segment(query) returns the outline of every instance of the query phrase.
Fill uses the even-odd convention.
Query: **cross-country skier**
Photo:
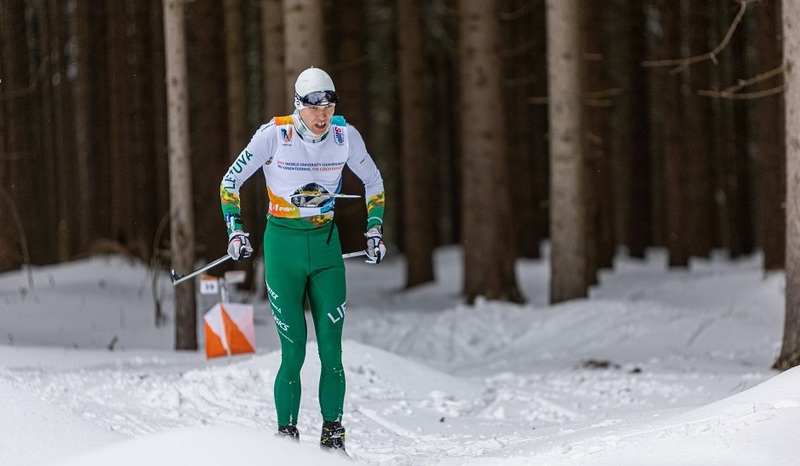
[[[336,198],[333,194],[340,194],[345,164],[363,181],[367,206],[366,243],[367,263],[379,264],[387,252],[382,240],[382,227],[384,208],[384,187],[381,174],[367,151],[361,134],[341,116],[333,114],[338,99],[332,79],[323,69],[312,67],[300,73],[295,84],[295,110],[291,115],[277,116],[259,128],[224,176],[220,188],[221,204],[229,235],[228,252],[234,260],[250,257],[253,250],[242,221],[239,196],[241,185],[260,168],[264,173],[269,201],[266,227],[263,239],[267,289],[270,305],[281,343],[281,364],[275,380],[274,391],[279,435],[300,439],[297,427],[301,388],[300,370],[305,358],[307,333],[303,299],[307,296],[316,335],[321,366],[319,389],[319,401],[323,422],[320,442],[323,448],[344,449],[345,430],[341,423],[345,393],[345,376],[342,360],[342,332],[346,307],[346,277],[338,231],[333,221]]]

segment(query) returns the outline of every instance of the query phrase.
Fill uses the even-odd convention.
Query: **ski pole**
[[[171,276],[172,284],[176,285],[203,272],[216,266],[230,259],[230,255],[226,255],[188,274],[182,275],[177,274],[173,268],[171,271]],[[342,254],[342,258],[344,259],[361,256],[366,254],[366,251],[357,251],[354,252]]]
[[[171,270],[171,276],[172,284],[176,285],[207,270],[216,266],[230,259],[232,257],[227,254],[226,255],[188,274],[182,275],[178,275],[174,269]]]

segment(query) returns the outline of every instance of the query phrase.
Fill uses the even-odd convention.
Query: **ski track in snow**
[[[681,287],[664,282],[661,268],[634,262],[619,264],[589,299],[547,307],[544,292],[530,297],[532,304],[521,306],[479,301],[474,308],[457,304],[458,277],[448,275],[445,286],[453,288],[450,303],[428,299],[433,290],[424,287],[412,293],[388,293],[385,286],[400,286],[400,273],[390,273],[398,283],[376,286],[368,281],[349,297],[344,352],[348,389],[343,422],[348,430],[348,451],[359,463],[407,465],[434,464],[492,464],[493,458],[529,463],[568,464],[639,446],[642,441],[667,444],[697,437],[698,442],[714,443],[717,432],[747,432],[763,422],[797,418],[800,401],[795,393],[759,404],[747,398],[746,390],[776,376],[768,368],[779,338],[774,309],[762,304],[782,288],[776,278],[767,278],[763,293],[736,295],[737,283],[753,281],[761,272],[750,262],[720,280],[712,264],[697,264],[691,273],[674,273]],[[0,347],[0,380],[50,404],[61,406],[85,420],[126,436],[141,437],[177,428],[213,425],[244,427],[272,436],[276,423],[272,384],[281,359],[275,345],[260,346],[256,355],[206,361],[203,354],[125,348],[139,334],[132,332],[116,352],[49,348],[26,350],[24,360],[17,360],[13,347]],[[137,324],[133,313],[148,308],[146,278],[102,280],[97,289],[114,291],[97,309],[109,309],[129,328]],[[303,394],[298,426],[302,443],[316,444],[321,423],[317,396],[319,368],[315,343],[311,340],[302,374]],[[64,296],[49,297],[46,287],[22,300],[15,284],[4,284],[8,309],[17,310],[25,299],[42,301],[41,319],[29,334],[37,337],[56,332],[77,340],[80,330],[46,316]],[[104,347],[117,327],[80,342],[83,347]],[[80,279],[66,267],[50,280],[62,287]],[[257,308],[260,335],[275,335],[270,317]],[[727,302],[703,302],[710,287],[731,295]],[[543,267],[525,270],[537,278],[523,277],[527,282],[546,283]],[[347,271],[369,277],[358,269],[370,266],[354,262]],[[149,318],[138,323],[145,335],[151,327]],[[459,260],[448,251],[445,261]],[[133,292],[122,285],[138,283]]]
[[[612,434],[619,416],[632,417],[648,413],[668,399],[677,407],[698,406],[714,401],[701,388],[713,384],[728,384],[735,390],[742,389],[742,375],[694,374],[692,386],[686,384],[686,373],[672,376],[639,374],[625,368],[589,369],[578,367],[527,374],[504,372],[482,378],[452,376],[359,343],[347,341],[344,348],[349,387],[345,417],[351,456],[366,464],[425,464],[432,458],[443,460],[502,454],[514,445],[539,441],[546,445],[577,431],[576,424],[608,432],[598,442],[570,444],[562,453],[570,458],[603,450],[602,442],[615,447],[627,441],[624,435]],[[109,363],[54,372],[45,367],[15,367],[0,371],[2,379],[53,404],[64,406],[83,418],[134,438],[173,428],[212,425],[238,426],[273,433],[275,422],[272,381],[280,360],[278,353],[211,361],[206,369],[186,369],[187,358],[128,358],[109,354]],[[722,427],[735,428],[735,423],[756,421],[771,408],[743,406],[739,409],[731,408],[729,420],[713,417],[672,426],[667,423],[638,431],[635,435],[676,436]],[[302,442],[316,442],[320,420],[316,396],[319,367],[317,359],[309,356],[303,370],[303,396],[299,424]],[[404,385],[403,374],[426,372],[426,384]],[[770,375],[750,375],[748,383],[754,385]],[[496,432],[491,437],[473,432]],[[316,355],[316,348],[308,348],[308,355]],[[114,365],[126,365],[124,372]]]

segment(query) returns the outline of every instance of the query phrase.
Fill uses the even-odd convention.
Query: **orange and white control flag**
[[[254,310],[252,305],[232,303],[218,303],[204,315],[206,356],[209,358],[255,352]]]

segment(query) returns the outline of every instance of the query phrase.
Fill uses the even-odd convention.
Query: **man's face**
[[[324,134],[329,128],[330,123],[335,110],[335,104],[331,104],[326,106],[309,106],[302,108],[299,112],[301,118],[307,127],[317,136]]]

